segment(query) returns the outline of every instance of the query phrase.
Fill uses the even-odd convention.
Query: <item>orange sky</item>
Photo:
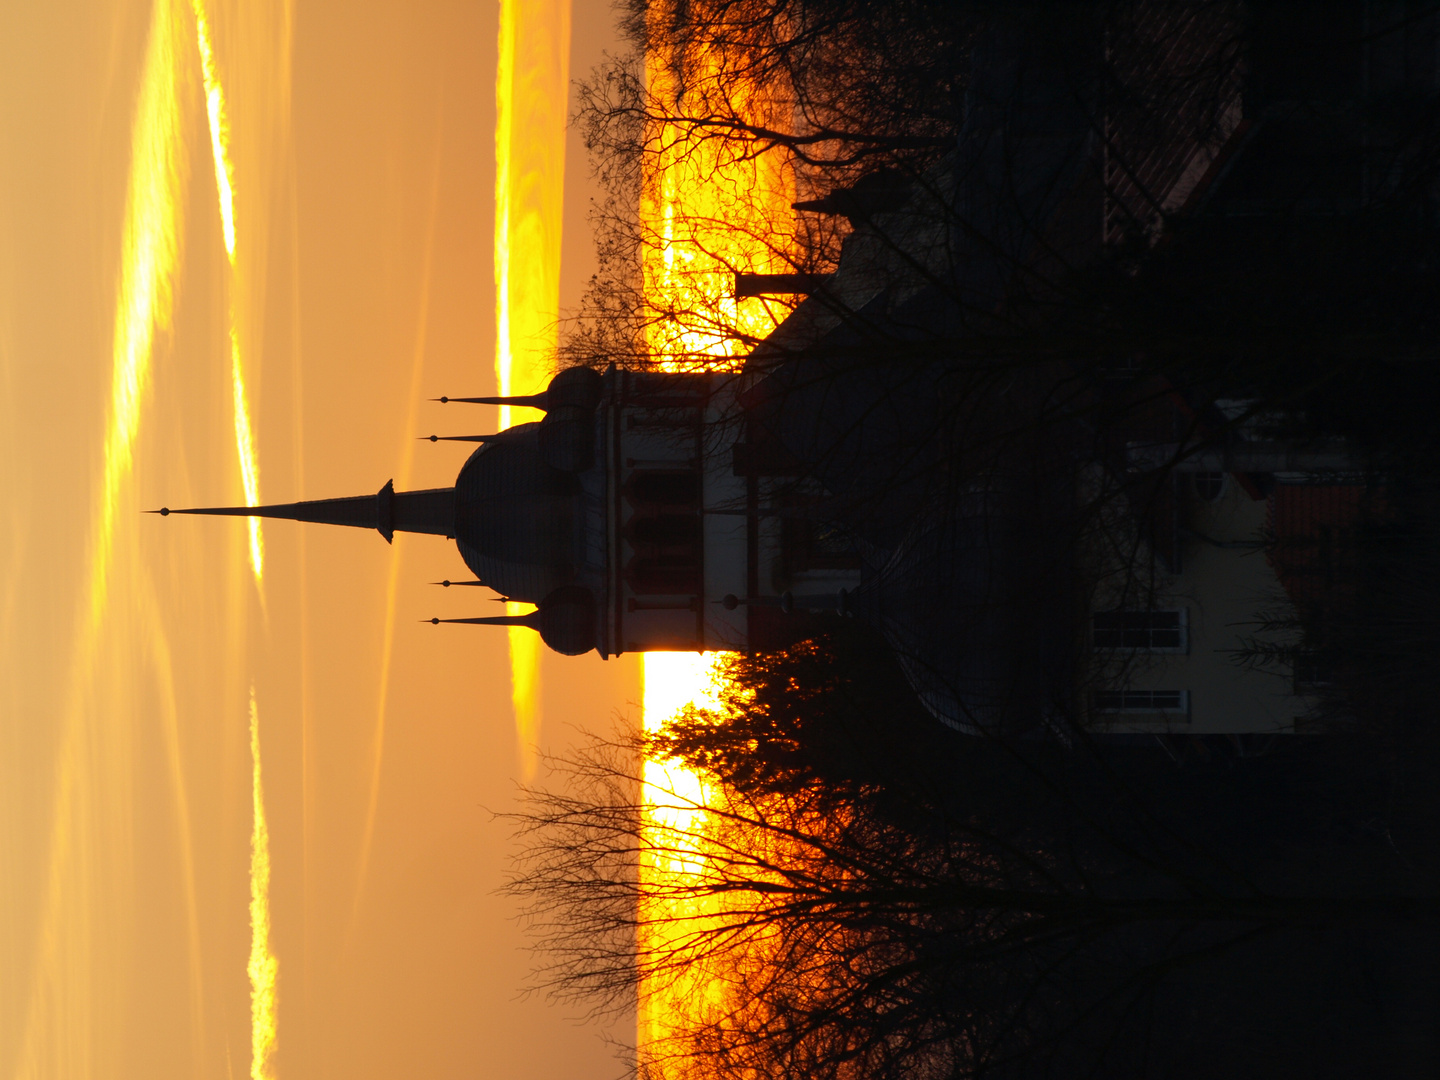
[[[418,621],[495,605],[423,583],[466,573],[451,545],[434,538],[267,524],[259,578],[243,523],[142,517],[142,508],[244,499],[235,373],[242,372],[261,495],[269,501],[375,491],[388,477],[417,487],[450,483],[465,449],[412,442],[415,435],[485,429],[491,410],[448,411],[415,399],[492,389],[496,2],[233,0],[205,3],[227,113],[234,202],[235,258],[226,257],[203,75],[191,0],[6,4],[0,17],[0,787],[0,1077],[240,1077],[250,1074],[251,688],[257,718],[271,859],[269,947],[278,963],[278,1040],[271,1064],[276,1077],[612,1076],[617,1068],[595,1031],[518,992],[530,964],[509,901],[495,896],[509,839],[488,813],[510,804],[520,753],[511,708],[505,636],[478,628],[433,628]],[[555,746],[573,725],[603,728],[640,693],[634,662],[545,658],[540,741]],[[569,136],[561,289],[570,305],[589,270],[584,152]],[[611,41],[606,0],[575,0],[571,74],[586,73]],[[120,300],[148,314],[116,328]],[[166,79],[155,75],[159,46],[173,50]],[[141,106],[154,114],[144,140],[135,134]],[[160,253],[125,279],[140,249]]]

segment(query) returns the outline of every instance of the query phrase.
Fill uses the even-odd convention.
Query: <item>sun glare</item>
[[[646,175],[642,179],[640,214],[645,236],[641,254],[644,294],[652,316],[646,324],[651,355],[673,366],[712,366],[723,359],[739,360],[777,325],[777,311],[762,297],[736,298],[735,273],[772,273],[792,270],[788,257],[794,230],[794,183],[790,171],[776,155],[738,153],[719,139],[703,137],[690,127],[667,121],[647,133]],[[665,102],[677,94],[667,56],[651,53],[646,62],[647,87],[653,98]],[[689,79],[701,88],[719,73],[719,63],[703,56],[692,60]],[[768,103],[759,87],[740,105],[755,110],[755,122],[768,121]]]
[[[648,313],[647,344],[653,361],[670,370],[739,364],[749,347],[776,327],[778,313],[760,298],[737,299],[734,294],[735,272],[777,273],[790,268],[786,258],[793,232],[793,180],[782,163],[764,155],[750,157],[728,153],[721,140],[698,138],[693,130],[668,122],[649,131],[640,203],[642,235],[641,271]],[[648,760],[643,767],[647,841],[641,854],[640,878],[651,887],[644,903],[640,948],[654,956],[683,951],[686,939],[723,910],[718,898],[675,898],[668,887],[694,880],[706,872],[698,838],[706,832],[706,809],[719,797],[699,775],[675,762]],[[698,965],[661,985],[641,985],[638,1006],[638,1038],[644,1057],[655,1062],[685,1051],[671,1042],[693,1022],[719,1006],[725,987],[721,974]],[[713,701],[720,655],[649,653],[644,658],[644,727],[655,732],[690,703]],[[675,95],[666,55],[652,54],[645,59],[649,94],[663,102]],[[759,114],[769,105],[759,87],[746,104]],[[691,76],[702,85],[708,74],[703,56]]]
[[[557,334],[570,28],[570,0],[501,0],[498,38],[494,266],[496,290],[496,372],[500,395],[532,393],[542,389],[552,371]],[[536,764],[534,749],[539,734],[541,642],[525,627],[509,627],[512,700],[524,779],[532,779]],[[499,425],[502,430],[517,421],[509,406],[500,409]],[[510,602],[506,613],[522,615],[529,606]]]

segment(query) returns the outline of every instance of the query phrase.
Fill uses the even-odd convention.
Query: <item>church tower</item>
[[[574,656],[596,649],[603,658],[635,651],[747,650],[778,645],[792,607],[830,606],[859,582],[859,565],[823,568],[820,597],[793,599],[788,587],[812,575],[786,562],[801,518],[763,509],[778,485],[795,487],[757,467],[744,439],[748,427],[737,391],[741,376],[731,373],[661,373],[571,368],[557,374],[542,394],[519,398],[460,398],[441,401],[533,406],[545,410],[545,418],[492,435],[457,437],[481,444],[463,465],[453,487],[397,493],[389,481],[375,495],[266,506],[200,508],[158,512],[278,518],[377,529],[389,542],[395,532],[430,533],[450,537],[477,580],[510,600],[536,604],[533,613],[446,621],[533,627],[556,652]]]

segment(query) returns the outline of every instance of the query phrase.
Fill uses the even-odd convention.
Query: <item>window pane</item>
[[[1163,611],[1122,611],[1098,612],[1093,615],[1093,641],[1096,648],[1155,649],[1181,649],[1185,646],[1181,610]]]
[[[1181,711],[1184,707],[1184,691],[1166,690],[1148,691],[1128,690],[1097,692],[1094,697],[1095,708],[1099,711],[1112,712],[1130,712]]]

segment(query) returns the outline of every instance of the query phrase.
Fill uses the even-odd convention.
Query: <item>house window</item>
[[[700,491],[700,474],[692,469],[676,469],[671,470],[636,470],[625,484],[624,492],[629,501],[634,505],[673,506],[698,506]]]
[[[1189,691],[1177,690],[1124,690],[1097,692],[1094,696],[1095,711],[1105,713],[1146,713],[1189,714]]]
[[[1218,501],[1224,492],[1226,484],[1226,473],[1219,471],[1200,471],[1193,474],[1192,484],[1197,497],[1206,502],[1213,502]]]
[[[860,569],[861,563],[850,537],[837,527],[825,522],[796,517],[786,517],[783,523],[782,539],[783,565],[787,576],[803,571]]]
[[[1186,609],[1172,610],[1126,611],[1097,612],[1093,616],[1092,630],[1094,647],[1098,649],[1124,649],[1157,652],[1184,652],[1188,647],[1188,619]]]

